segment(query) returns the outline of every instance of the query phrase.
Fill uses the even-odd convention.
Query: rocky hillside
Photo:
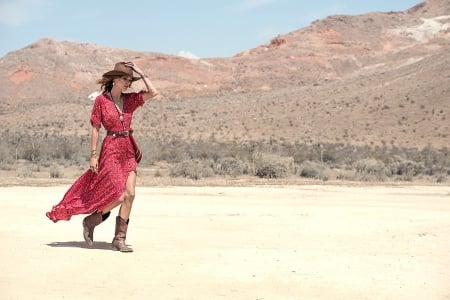
[[[94,83],[102,73],[112,68],[117,61],[133,59],[150,74],[163,96],[161,101],[151,102],[136,113],[134,126],[138,135],[164,138],[207,139],[243,141],[270,140],[305,143],[339,143],[363,145],[388,145],[404,147],[448,146],[450,137],[450,3],[446,0],[428,0],[403,12],[370,13],[356,16],[336,15],[317,21],[305,28],[275,37],[266,45],[261,45],[228,58],[202,59],[190,59],[158,53],[138,52],[126,49],[112,49],[90,44],[82,44],[44,39],[0,58],[0,117],[3,125],[1,131],[11,134],[87,136],[89,129],[89,115],[92,103],[87,96],[99,88]],[[137,82],[133,88],[141,89]]]

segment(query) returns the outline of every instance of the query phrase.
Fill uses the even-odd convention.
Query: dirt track
[[[90,249],[85,247],[81,234],[81,216],[76,216],[69,222],[51,223],[43,214],[62,197],[68,186],[53,187],[1,187],[0,207],[3,213],[0,219],[0,239],[4,243],[0,250],[0,299],[7,299],[203,299],[331,299],[396,299],[439,300],[450,299],[450,187],[357,187],[335,186],[236,187],[184,187],[138,188],[127,240],[136,250],[131,254],[123,254],[109,250],[115,224],[112,217],[96,229],[94,247]]]

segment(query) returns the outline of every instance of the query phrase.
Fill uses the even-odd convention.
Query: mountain
[[[84,136],[89,134],[89,115],[93,103],[87,96],[99,88],[94,81],[112,67],[116,61],[134,59],[151,77],[154,84],[161,92],[163,100],[151,102],[135,114],[134,125],[137,135],[162,138],[205,139],[213,138],[220,141],[242,141],[273,140],[295,143],[341,143],[359,145],[388,145],[402,147],[448,147],[450,131],[450,3],[446,0],[428,0],[402,12],[377,12],[354,16],[337,15],[313,22],[310,26],[273,38],[270,42],[227,58],[189,59],[160,53],[108,48],[90,44],[42,39],[22,49],[9,53],[0,59],[0,115],[3,133],[33,136],[45,135]],[[143,88],[138,81],[133,88]]]

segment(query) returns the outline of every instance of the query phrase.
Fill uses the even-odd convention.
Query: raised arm
[[[144,92],[143,97],[144,101],[147,101],[159,95],[159,93],[155,87],[154,87],[149,78],[135,63],[131,62],[126,62],[125,65],[132,68],[136,73],[140,75],[146,87],[146,89]]]

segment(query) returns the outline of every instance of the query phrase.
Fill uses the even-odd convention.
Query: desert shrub
[[[158,143],[154,143],[153,141],[142,138],[136,138],[137,142],[139,146],[143,152],[143,156],[142,160],[140,164],[143,165],[152,165],[159,161],[163,161],[162,155],[163,149],[162,151],[162,146]]]
[[[299,165],[299,173],[298,173],[300,177],[315,179],[326,181],[336,176],[336,175],[332,173],[337,173],[333,171],[330,168],[327,164],[313,161],[307,161]]]
[[[213,162],[209,160],[202,160],[197,159],[193,160],[189,160],[178,163],[173,166],[170,171],[170,175],[174,177],[184,177],[196,180],[207,177],[210,177],[214,175],[213,166]]]
[[[20,178],[31,178],[34,176],[33,173],[33,166],[31,165],[25,164],[27,165],[22,165],[17,168],[16,172],[16,176]]]
[[[40,147],[40,146],[33,142],[31,142],[25,146],[23,153],[23,159],[33,162],[39,160],[41,154]]]
[[[14,164],[9,164],[5,162],[1,161],[0,162],[0,170],[7,171],[12,171],[14,168]]]
[[[386,163],[386,168],[390,171],[391,175],[399,176],[403,180],[411,181],[414,177],[422,173],[425,168],[423,162],[416,162],[402,157],[397,155],[396,155]]]
[[[218,151],[216,143],[200,140],[198,140],[186,145],[185,149],[186,147],[187,152],[192,159],[211,159],[215,160],[217,159]]]
[[[305,161],[310,161],[319,160],[319,157],[316,151],[316,150],[306,146],[301,146],[303,147],[297,147],[294,149],[290,151],[289,155],[293,157],[295,163],[299,164]]]
[[[300,174],[299,174],[301,177],[317,179],[322,178],[324,170],[324,168],[323,164],[314,162],[304,162],[300,167]]]
[[[46,164],[58,162],[62,162],[70,164],[77,164],[76,158],[81,155],[83,156],[85,161],[89,153],[89,138],[87,135],[83,136],[60,136],[56,134],[54,135],[39,135],[17,134],[9,133],[4,136],[9,153],[13,153],[12,157],[26,160]]]
[[[169,143],[163,143],[161,148],[160,149],[161,153],[159,155],[159,159],[165,161],[173,163],[176,163],[181,162],[188,158],[184,149],[182,145],[177,142],[171,142]]]
[[[137,140],[145,154],[140,166],[166,161],[178,167],[173,169],[173,174],[182,173],[183,165],[186,172],[179,176],[194,177],[204,177],[209,173],[237,176],[241,174],[253,174],[261,177],[276,178],[297,174],[309,178],[325,178],[336,175],[337,179],[364,180],[381,180],[390,177],[405,180],[411,180],[422,175],[447,180],[443,175],[450,176],[450,149],[446,147],[439,149],[430,146],[422,149],[416,148],[403,148],[392,146],[360,146],[338,143],[311,144],[312,140],[290,142],[284,139],[273,138],[248,141],[234,140],[220,141],[214,136],[205,140],[186,139],[179,136],[166,136],[162,133],[156,136],[139,136]],[[89,158],[90,134],[61,136],[57,134],[32,134],[4,132],[0,152],[0,169],[6,170],[17,167],[16,160],[24,159],[34,163],[39,162],[45,169],[53,164],[68,166],[75,165],[85,166]],[[33,172],[21,169],[19,176],[31,176]],[[319,163],[325,168],[322,175]],[[208,167],[204,166],[202,161],[207,161]],[[328,176],[328,171],[335,172]],[[190,167],[192,172],[187,172]],[[299,171],[294,170],[297,166]]]
[[[32,172],[41,172],[41,164],[39,163],[33,163],[29,164],[30,169],[31,167]]]
[[[409,160],[403,160],[398,163],[396,171],[396,174],[408,177],[412,177],[422,173],[424,169],[425,168],[423,163],[421,162],[417,162]]]
[[[220,175],[226,175],[235,176],[242,175],[248,173],[248,165],[244,162],[240,160],[233,157],[226,157],[222,158],[219,158],[216,163],[214,168],[216,173]]]
[[[336,156],[335,149],[331,148],[330,148],[323,150],[321,156],[321,160],[326,163],[329,163],[336,162]]]
[[[71,160],[75,154],[76,149],[75,148],[67,139],[64,139],[58,148],[57,155],[59,157],[64,159],[65,160]]]
[[[58,166],[54,165],[53,164],[50,168],[50,177],[53,178],[63,178],[64,176],[64,174]]]
[[[343,169],[345,170],[341,170],[337,171],[336,178],[338,180],[355,181],[357,180],[357,175],[355,171],[356,170],[351,170]]]
[[[360,160],[356,163],[356,171],[359,179],[365,181],[380,180],[384,180],[388,176],[390,172],[383,162],[379,160],[371,158],[368,158]]]
[[[255,175],[261,178],[284,178],[289,176],[293,172],[294,168],[294,162],[292,157],[283,157],[276,154],[257,153],[252,156],[254,167],[254,175]]]
[[[426,147],[421,150],[416,159],[416,161],[420,161],[424,164],[424,168],[423,173],[427,175],[438,175],[450,171],[450,152],[448,148],[444,148],[439,150],[434,149],[430,147]]]
[[[44,161],[40,162],[40,165],[43,167],[47,168],[52,166],[52,163],[49,161]]]
[[[436,182],[439,183],[443,183],[447,181],[447,175],[445,174],[439,174],[436,179]]]
[[[0,161],[4,163],[10,164],[14,163],[15,158],[12,152],[12,149],[8,148],[7,145],[1,145],[0,150]]]
[[[15,162],[14,155],[11,154],[11,150],[13,149],[8,149],[7,146],[2,144],[2,145],[0,148],[0,170],[11,170],[14,163]]]

